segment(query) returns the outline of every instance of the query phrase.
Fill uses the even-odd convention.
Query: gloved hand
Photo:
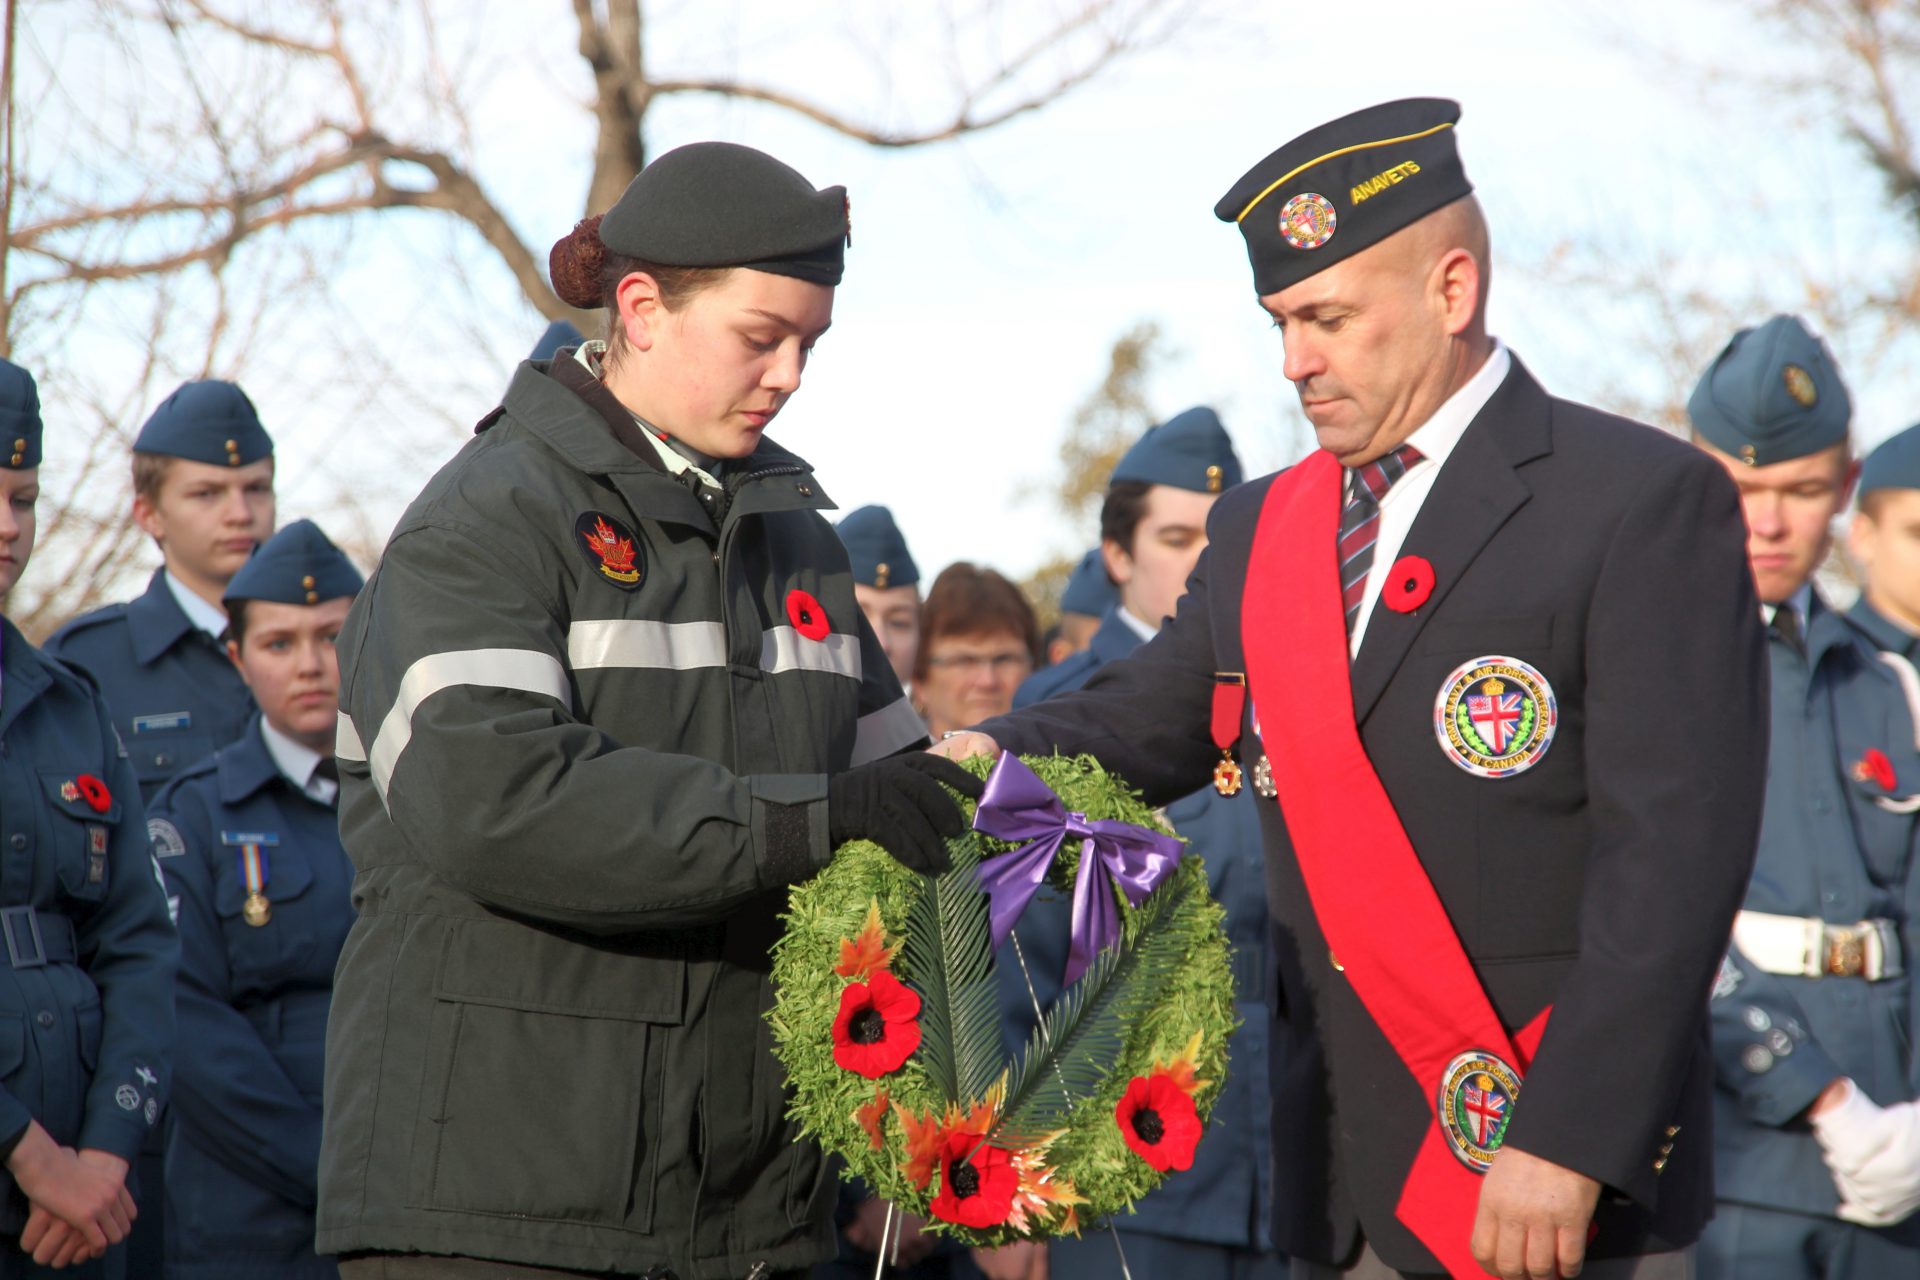
[[[869,762],[828,779],[827,810],[830,843],[836,848],[846,841],[863,837],[877,843],[901,863],[926,875],[938,875],[951,867],[944,841],[962,834],[967,827],[961,809],[942,785],[978,800],[984,781],[950,761],[924,752],[913,752]]]
[[[1841,1196],[1838,1217],[1866,1226],[1887,1226],[1902,1221],[1920,1208],[1920,1105],[1910,1101],[1883,1108],[1872,1102],[1858,1086],[1848,1082],[1848,1095],[1839,1103],[1811,1119],[1814,1134]]]

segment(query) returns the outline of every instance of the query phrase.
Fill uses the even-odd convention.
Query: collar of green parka
[[[640,428],[611,392],[563,354],[563,359],[521,363],[500,406],[477,424],[476,433],[485,432],[506,414],[583,474],[606,476],[635,511],[656,520],[682,524],[710,533],[745,516],[797,510],[830,510],[836,507],[815,479],[809,463],[764,436],[752,456],[728,461],[724,482],[729,499],[720,520],[704,507],[692,487],[666,472],[638,432]],[[577,369],[583,385],[578,388],[568,385]]]

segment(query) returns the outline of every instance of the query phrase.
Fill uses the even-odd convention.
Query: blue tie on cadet
[[[1109,485],[1124,481],[1175,487],[1215,495],[1242,482],[1243,469],[1221,421],[1212,409],[1199,405],[1149,429],[1123,456],[1110,476]]]
[[[528,358],[535,361],[552,359],[562,348],[577,348],[585,342],[585,337],[577,327],[565,320],[555,320],[547,327],[534,346]]]
[[[41,459],[42,422],[35,380],[26,369],[0,358],[0,465],[17,471],[37,467]]]
[[[1060,600],[1060,612],[1100,618],[1119,602],[1118,590],[1109,577],[1101,551],[1097,546],[1083,555],[1070,574]]]
[[[310,606],[335,598],[355,596],[363,585],[363,576],[312,520],[303,519],[287,525],[261,546],[229,582],[222,602],[257,601]]]
[[[139,431],[133,446],[136,453],[172,456],[212,465],[239,467],[273,456],[273,444],[248,396],[235,384],[218,380],[187,382],[162,401]]]
[[[1812,454],[1847,441],[1851,410],[1849,395],[1826,345],[1795,316],[1776,315],[1758,327],[1739,331],[1709,366],[1688,401],[1688,414],[1697,435],[1718,451],[1752,466],[1766,466]]]
[[[847,550],[855,582],[882,590],[917,585],[919,574],[905,541],[889,509],[881,505],[868,505],[850,512],[834,529]]]
[[[1898,433],[1882,443],[1869,454],[1862,466],[1858,484],[1858,495],[1863,498],[1871,491],[1890,489],[1920,489],[1920,424],[1915,424]]]

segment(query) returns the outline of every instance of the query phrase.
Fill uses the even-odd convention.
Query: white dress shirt
[[[228,626],[228,619],[224,611],[204,599],[174,579],[171,574],[163,569],[162,574],[167,588],[192,625],[218,640],[225,634]]]
[[[1357,656],[1376,605],[1384,574],[1400,556],[1403,543],[1444,464],[1470,424],[1506,378],[1513,364],[1506,348],[1496,338],[1492,352],[1482,368],[1441,405],[1428,421],[1415,430],[1404,443],[1414,446],[1424,457],[1389,488],[1381,503],[1373,556],[1350,638],[1350,656]],[[1347,472],[1345,493],[1350,493],[1354,479],[1352,471]]]
[[[1134,615],[1123,605],[1117,605],[1116,610],[1120,618],[1143,642],[1152,640],[1157,633],[1158,628],[1141,620]]]
[[[315,771],[323,759],[320,753],[281,732],[263,718],[260,723],[263,739],[270,755],[283,776],[296,787],[321,804],[332,805],[338,790],[337,782],[316,775]]]

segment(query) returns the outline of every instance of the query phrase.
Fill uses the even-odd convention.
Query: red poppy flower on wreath
[[[1883,752],[1876,748],[1868,748],[1852,770],[1855,780],[1876,783],[1882,790],[1891,791],[1895,788],[1897,781],[1891,762]]]
[[[1114,1113],[1125,1143],[1153,1168],[1161,1172],[1189,1169],[1202,1129],[1192,1097],[1173,1079],[1159,1071],[1149,1076],[1132,1078]]]
[[[1011,1152],[982,1142],[977,1135],[959,1131],[947,1137],[940,1153],[941,1190],[931,1201],[930,1213],[947,1222],[982,1230],[1002,1225],[1011,1214],[1020,1180]]]
[[[1390,568],[1381,588],[1381,600],[1388,608],[1401,613],[1408,613],[1417,609],[1429,599],[1435,583],[1435,575],[1431,563],[1423,557],[1415,555],[1405,555],[1396,560]]]
[[[921,1028],[916,1018],[921,1008],[921,997],[886,971],[876,971],[866,983],[851,983],[842,991],[839,1009],[832,1030],[835,1064],[872,1080],[899,1068],[920,1044]]]
[[[786,599],[786,612],[789,621],[796,631],[810,640],[821,641],[830,633],[830,623],[824,608],[814,596],[803,590],[795,589],[790,591]]]
[[[105,813],[111,808],[112,800],[110,790],[102,780],[92,774],[81,774],[74,780],[83,800],[97,813]]]

